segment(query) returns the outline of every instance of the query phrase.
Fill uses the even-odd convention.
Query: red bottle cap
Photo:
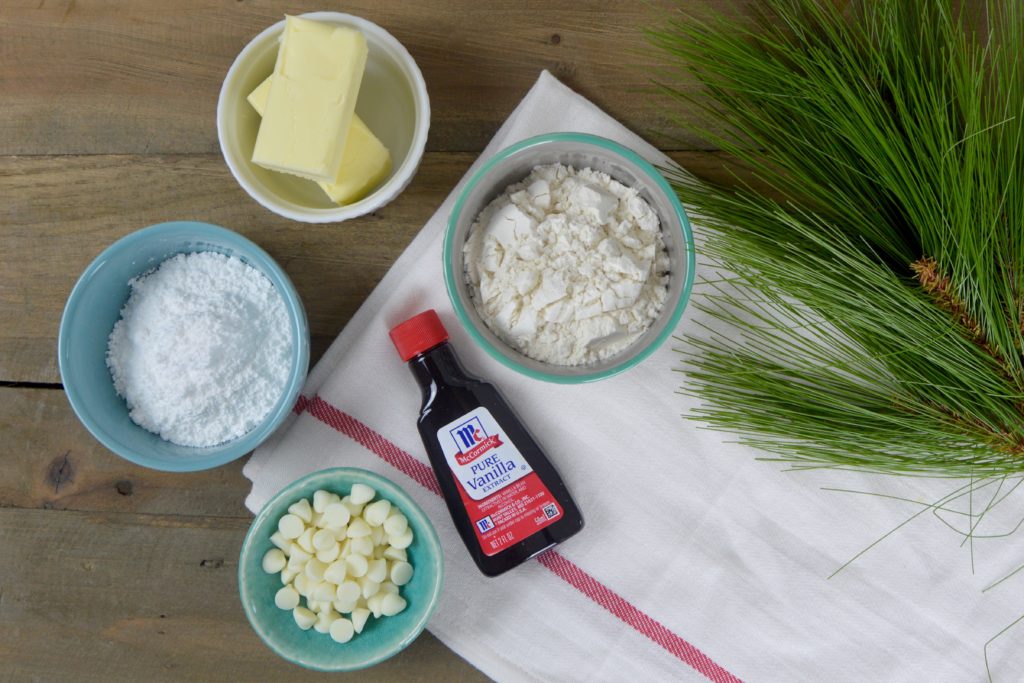
[[[403,361],[407,361],[417,355],[443,342],[448,340],[448,334],[439,317],[433,309],[429,309],[401,323],[390,330],[390,337],[399,354]]]

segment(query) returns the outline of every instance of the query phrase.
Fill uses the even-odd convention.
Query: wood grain
[[[169,473],[142,468],[118,457],[99,444],[77,420],[61,390],[0,387],[0,423],[3,427],[2,468],[0,479],[0,507],[158,514],[176,514],[187,510],[189,514],[249,520],[252,516],[243,505],[250,486],[241,473],[245,458],[212,470],[192,473]]]
[[[174,515],[146,515],[10,509],[0,509],[0,635],[0,679],[7,681],[182,681],[295,681],[336,680],[389,681],[401,680],[480,681],[489,680],[425,631],[408,650],[383,663],[353,676],[316,674],[281,660],[262,644],[247,622],[238,599],[236,584],[237,558],[248,520]]]
[[[305,0],[287,3],[251,0],[212,3],[201,0],[115,2],[111,0],[3,0],[0,13],[0,154],[210,153],[217,150],[215,108],[221,82],[236,55],[253,36],[288,13],[326,9],[324,2]],[[551,2],[482,3],[471,0],[356,0],[338,8],[381,24],[406,45],[424,74],[433,105],[430,150],[479,151],[544,68],[640,133],[659,131],[655,141],[663,147],[691,149],[699,144],[687,135],[676,141],[654,95],[640,96],[650,88],[650,77],[660,58],[649,53],[640,28],[660,26],[675,4],[670,0],[617,3],[589,0],[559,6]],[[728,0],[689,0],[686,11],[721,10],[737,4]],[[678,85],[691,90],[693,83],[683,78]]]
[[[310,320],[314,363],[474,160],[475,155],[464,153],[427,153],[414,182],[395,202],[366,217],[335,225],[306,225],[283,219],[261,208],[241,190],[218,155],[158,155],[34,157],[0,157],[0,197],[10,198],[0,203],[0,373],[0,381],[59,383],[56,363],[56,335],[64,303],[80,273],[100,251],[115,240],[143,226],[165,220],[188,219],[203,220],[234,229],[260,244],[281,264],[296,285]],[[673,153],[678,162],[704,177],[722,177],[723,159],[713,152]]]

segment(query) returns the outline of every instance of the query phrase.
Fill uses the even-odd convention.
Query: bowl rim
[[[417,63],[402,43],[383,27],[367,19],[347,13],[332,11],[316,11],[293,15],[314,20],[327,20],[352,25],[379,38],[389,49],[405,71],[414,95],[416,114],[415,128],[409,151],[402,163],[386,182],[369,195],[351,204],[323,209],[310,207],[295,210],[290,203],[279,202],[276,197],[259,192],[239,171],[235,164],[245,163],[232,155],[226,142],[228,86],[258,46],[270,36],[283,31],[285,20],[281,20],[269,26],[252,38],[240,51],[229,68],[222,82],[217,102],[216,119],[218,142],[222,155],[232,175],[248,196],[266,209],[282,217],[306,223],[330,223],[341,222],[368,214],[395,199],[411,182],[424,154],[430,125],[431,107],[424,77]]]
[[[332,467],[311,472],[287,484],[263,505],[250,524],[240,549],[237,573],[237,582],[240,601],[247,619],[253,629],[268,648],[285,660],[311,670],[329,672],[356,671],[371,667],[397,654],[410,645],[425,629],[437,606],[443,588],[445,567],[443,546],[430,518],[413,498],[396,482],[371,470],[355,467]],[[406,635],[376,655],[354,666],[325,667],[301,660],[279,648],[276,642],[269,638],[253,616],[244,591],[249,587],[245,574],[245,559],[254,545],[253,537],[258,526],[265,523],[271,514],[271,510],[283,500],[295,495],[295,491],[317,478],[331,480],[339,476],[343,481],[354,474],[393,488],[399,501],[390,500],[404,511],[411,509],[422,519],[429,545],[434,549],[430,554],[436,557],[437,577],[432,587],[430,602],[423,614]]]
[[[461,191],[448,218],[442,251],[444,278],[448,295],[460,324],[490,356],[505,366],[531,378],[558,384],[580,384],[608,378],[632,368],[654,353],[674,332],[688,303],[693,287],[696,267],[694,238],[688,217],[676,194],[662,174],[649,162],[634,151],[610,139],[591,134],[574,132],[557,132],[533,136],[504,148],[493,156],[476,171]],[[686,246],[686,274],[681,295],[664,328],[645,348],[634,356],[603,370],[585,374],[569,375],[541,371],[528,367],[505,355],[476,328],[458,295],[456,274],[452,266],[451,252],[454,247],[454,238],[465,204],[471,191],[503,160],[522,151],[547,144],[553,142],[583,143],[596,146],[624,158],[637,165],[647,176],[648,180],[665,194],[680,224]]]
[[[75,414],[86,429],[107,449],[124,459],[141,466],[161,471],[188,472],[214,468],[239,458],[259,446],[280,426],[291,412],[305,382],[310,357],[308,324],[303,304],[293,284],[279,264],[254,242],[234,231],[213,224],[197,221],[169,221],[148,226],[122,236],[97,255],[78,278],[66,302],[59,325],[57,355],[58,367],[64,391]],[[139,242],[186,229],[198,230],[230,242],[237,242],[258,255],[264,263],[250,265],[266,276],[279,291],[288,311],[290,327],[296,335],[292,355],[293,366],[282,396],[259,426],[237,438],[221,445],[222,449],[208,456],[184,459],[180,462],[155,462],[146,456],[122,447],[121,442],[95,421],[85,408],[85,400],[74,382],[69,382],[70,370],[65,365],[71,339],[70,325],[79,308],[79,302],[93,277],[106,263],[109,258]]]

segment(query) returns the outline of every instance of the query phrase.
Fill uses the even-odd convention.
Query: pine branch
[[[890,473],[993,477],[1024,473],[1024,214],[1024,65],[1024,7],[1016,0],[991,0],[991,27],[971,26],[949,0],[873,0],[844,7],[819,0],[762,0],[763,11],[752,25],[729,17],[685,18],[649,35],[681,73],[697,77],[704,89],[698,98],[666,82],[663,91],[706,113],[714,127],[678,121],[726,152],[755,175],[750,185],[705,183],[667,171],[681,198],[697,211],[707,229],[701,256],[721,271],[694,299],[708,326],[686,334],[686,391],[702,399],[694,418],[723,429],[797,467],[852,467]],[[754,189],[770,187],[777,201]]]

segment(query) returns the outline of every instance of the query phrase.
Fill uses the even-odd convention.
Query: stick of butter
[[[368,52],[365,37],[357,29],[287,16],[283,39],[277,58],[262,122],[258,133],[252,158],[253,162],[266,168],[330,183],[337,179]]]
[[[332,183],[322,182],[318,183],[333,201],[342,205],[353,203],[364,197],[388,176],[391,170],[392,164],[389,151],[358,116],[354,114],[342,157],[342,162],[338,178]],[[273,76],[269,76],[246,97],[250,105],[262,116],[265,109]]]

